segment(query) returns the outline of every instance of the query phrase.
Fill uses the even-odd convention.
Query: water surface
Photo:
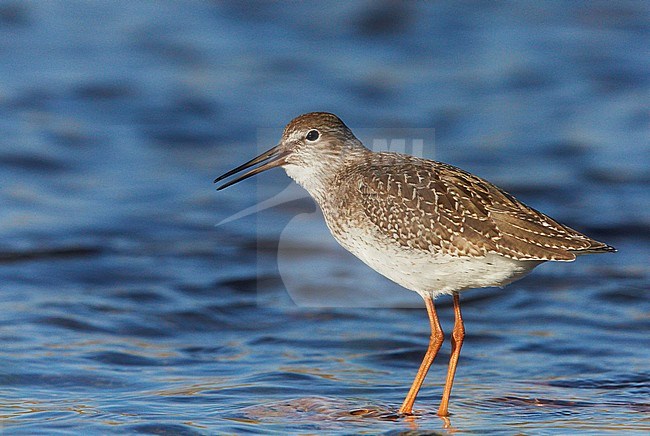
[[[650,268],[650,146],[648,59],[649,11],[646,3],[504,3],[455,7],[418,3],[401,10],[388,3],[265,4],[194,2],[7,2],[0,4],[0,130],[0,387],[0,426],[5,433],[138,433],[161,434],[259,433],[396,433],[413,431],[450,433],[547,434],[624,432],[646,434],[650,429]],[[508,288],[470,291],[462,296],[467,334],[447,422],[435,416],[450,350],[446,342],[408,419],[395,414],[419,365],[428,341],[426,314],[417,296],[383,279],[334,244],[312,202],[278,170],[216,194],[211,179],[277,142],[284,122],[309,109],[335,111],[368,142],[377,128],[435,129],[435,141],[422,154],[460,166],[493,181],[540,210],[619,249],[616,255],[590,256],[569,264],[547,264]],[[276,205],[214,227],[218,223],[269,198]],[[437,302],[444,330],[451,331],[452,315],[448,297]]]

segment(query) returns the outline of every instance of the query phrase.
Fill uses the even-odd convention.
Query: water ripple
[[[279,9],[270,3],[222,2],[114,2],[3,2],[0,6],[2,47],[12,60],[1,64],[0,115],[0,289],[0,420],[6,433],[285,434],[535,434],[604,433],[649,434],[650,227],[648,77],[648,7],[646,3],[472,3],[418,2],[399,6],[394,2],[294,2]],[[521,200],[619,249],[616,255],[583,257],[574,262],[541,265],[528,277],[504,289],[471,290],[461,295],[467,334],[452,395],[449,419],[435,415],[446,375],[453,318],[451,298],[442,297],[435,303],[447,338],[421,390],[412,417],[396,413],[428,345],[429,325],[420,297],[384,279],[336,245],[314,204],[299,187],[286,196],[287,177],[278,169],[216,194],[212,179],[277,142],[283,124],[298,113],[319,109],[337,112],[369,144],[398,128],[435,129],[435,145],[421,151],[427,156],[456,164],[510,190]],[[273,206],[259,211],[258,204],[270,198]],[[256,212],[224,223],[241,211]]]

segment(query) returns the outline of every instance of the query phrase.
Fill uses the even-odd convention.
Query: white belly
[[[432,253],[427,251],[406,248],[388,239],[380,240],[370,232],[359,229],[349,228],[342,234],[334,235],[335,239],[345,248],[373,269],[398,284],[422,295],[430,295],[434,298],[439,295],[474,288],[497,286],[501,287],[525,275],[542,261],[519,261],[496,254],[489,254],[484,257],[463,257]]]

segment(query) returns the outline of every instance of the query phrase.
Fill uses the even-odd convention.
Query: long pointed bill
[[[280,145],[278,145],[251,160],[216,178],[213,183],[216,183],[222,180],[249,168],[260,163],[263,164],[218,187],[217,190],[221,190],[238,182],[246,179],[266,170],[282,165],[285,163],[288,152],[280,149]]]

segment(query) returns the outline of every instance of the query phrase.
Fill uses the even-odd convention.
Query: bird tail
[[[612,253],[617,252],[617,249],[605,243],[594,240],[591,240],[591,245],[585,248],[576,250],[572,250],[570,251],[577,255],[586,254],[593,254],[610,252]]]

